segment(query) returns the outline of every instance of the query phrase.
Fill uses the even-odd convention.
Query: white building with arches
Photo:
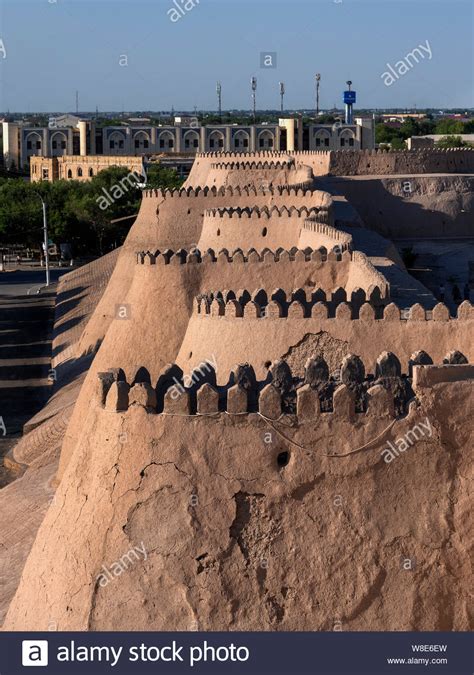
[[[240,152],[317,150],[374,149],[374,124],[372,118],[356,118],[354,124],[337,123],[332,125],[315,124],[303,125],[301,118],[280,119],[278,123],[249,125],[225,124],[199,126],[194,120],[188,125],[173,125],[125,124],[117,126],[97,126],[96,121],[65,116],[68,126],[29,127],[18,123],[3,122],[3,146],[4,164],[6,168],[25,169],[29,167],[31,157],[58,158],[65,156],[104,156],[115,157],[146,156],[163,154],[190,156],[204,152]]]

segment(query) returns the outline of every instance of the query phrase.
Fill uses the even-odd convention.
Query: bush
[[[451,136],[446,136],[440,139],[435,145],[440,148],[449,148],[464,147],[469,145],[462,140],[461,136],[449,135]]]
[[[75,255],[92,252],[101,254],[122,243],[128,232],[130,221],[112,222],[118,219],[137,214],[141,199],[141,191],[137,186],[138,180],[125,167],[110,167],[86,182],[65,180],[50,182],[29,183],[22,179],[0,178],[0,243],[6,246],[10,244],[21,244],[36,249],[40,248],[43,240],[43,218],[40,197],[44,200],[47,206],[48,229],[49,237],[56,244],[68,242],[73,245]],[[159,166],[150,168],[148,187],[179,188],[183,182],[174,170],[165,169]]]

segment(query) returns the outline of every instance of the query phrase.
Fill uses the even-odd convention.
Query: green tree
[[[464,142],[460,136],[448,135],[450,136],[445,136],[438,141],[435,145],[440,148],[449,148],[464,147],[468,145],[468,144]]]
[[[411,118],[407,118],[402,124],[399,131],[400,137],[406,140],[407,139],[413,136],[416,136],[420,134],[420,129],[417,121]]]
[[[453,134],[462,134],[464,131],[464,125],[462,122],[452,119],[447,118],[441,120],[436,124],[436,128],[435,133],[444,135]]]
[[[115,224],[114,220],[128,216],[132,216],[138,212],[142,192],[137,186],[138,180],[126,168],[112,167],[100,173],[90,181],[65,181],[29,183],[21,179],[0,179],[0,242],[5,245],[19,243],[32,248],[39,248],[42,242],[43,232],[42,206],[38,194],[46,202],[47,210],[49,237],[57,244],[67,242],[74,244],[75,255],[93,251],[104,253],[112,244],[121,243],[125,237],[130,220]]]
[[[327,114],[322,114],[324,115],[319,115],[316,119],[316,123],[319,124],[333,124],[336,120],[337,119],[333,116],[335,115]]]
[[[158,189],[156,188],[169,189],[180,188],[185,180],[180,177],[176,170],[164,167],[158,163],[154,163],[146,166],[147,178],[146,185],[147,189]]]
[[[419,131],[419,135],[430,135],[435,133],[436,124],[433,120],[429,119],[425,119],[418,122]]]
[[[113,242],[122,243],[125,234],[123,226],[119,226],[111,221],[136,214],[139,208],[141,194],[136,176],[123,167],[112,167],[100,172],[88,183],[85,193],[78,192],[74,197],[74,201],[72,207],[73,211],[80,220],[86,220],[95,234],[99,253],[102,255]]]
[[[404,140],[402,138],[394,137],[391,142],[391,149],[398,150],[406,150],[406,144]]]
[[[42,217],[42,207],[37,195],[33,194],[31,186],[22,179],[2,179],[0,186],[0,238],[3,243],[8,244],[24,243],[29,246],[36,246],[41,239]]]
[[[376,124],[375,133],[376,139],[376,143],[391,143],[394,138],[401,138],[399,130],[395,128],[384,123]]]

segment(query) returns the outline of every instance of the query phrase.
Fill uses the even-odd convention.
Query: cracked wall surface
[[[217,194],[145,195],[137,220],[119,254],[107,288],[67,351],[78,356],[97,348],[80,389],[62,445],[56,492],[37,535],[4,625],[11,630],[202,630],[332,630],[336,623],[344,630],[466,630],[471,624],[467,603],[470,575],[468,552],[472,534],[469,483],[472,472],[472,381],[443,382],[419,391],[419,406],[394,422],[380,403],[377,414],[343,415],[344,401],[334,412],[305,422],[287,414],[275,423],[254,412],[187,416],[154,413],[134,399],[126,412],[113,411],[96,403],[97,372],[122,367],[131,384],[139,367],[155,375],[174,362],[186,373],[211,358],[216,365],[219,385],[237,363],[252,363],[260,382],[269,376],[269,363],[284,357],[295,375],[301,376],[307,358],[322,354],[331,369],[337,369],[345,355],[356,353],[371,370],[382,350],[394,350],[405,372],[412,352],[423,349],[438,364],[449,350],[461,350],[472,361],[472,307],[465,307],[463,320],[446,317],[376,320],[283,317],[277,321],[193,316],[193,298],[200,293],[229,289],[307,289],[347,285],[348,271],[343,261],[323,264],[295,263],[136,265],[136,251],[200,247],[200,240],[217,248],[227,246],[224,229],[218,236],[203,216],[208,207],[320,205],[328,195],[307,185],[292,197],[272,191],[243,195],[233,189]],[[387,465],[381,451],[428,417],[434,432]],[[204,185],[213,170],[225,175],[200,157],[187,185]],[[240,186],[253,178],[234,170],[229,183]],[[264,247],[262,222],[254,234],[260,250]],[[280,169],[274,177],[280,184],[293,173]],[[116,310],[125,305],[130,311],[122,321]]]
[[[92,405],[78,446],[40,530],[4,626],[8,630],[46,630],[51,621],[61,630],[330,630],[337,621],[347,630],[466,630],[469,625],[467,594],[469,574],[469,451],[472,446],[472,432],[464,423],[472,390],[470,381],[436,385],[419,396],[421,405],[383,434],[387,419],[360,419],[356,425],[344,418],[294,425],[289,416],[272,425],[253,413],[245,418],[188,418],[151,414],[137,404],[121,415]],[[428,416],[434,431],[388,465],[382,460],[381,449]],[[99,582],[101,571],[142,543],[148,553],[103,587]],[[331,453],[344,454],[369,442],[367,449],[345,457],[328,457]],[[281,467],[278,457],[286,451],[289,461]],[[413,560],[413,569],[403,569],[405,559]]]

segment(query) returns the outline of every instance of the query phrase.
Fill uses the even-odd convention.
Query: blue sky
[[[321,109],[341,104],[341,94],[347,79],[353,80],[360,107],[474,107],[474,3],[470,0],[203,0],[173,24],[168,14],[174,0],[1,0],[0,35],[7,57],[0,56],[0,111],[62,111],[75,109],[75,90],[79,90],[80,110],[125,110],[208,109],[216,109],[215,81],[222,81],[224,108],[250,108],[250,76],[258,77],[257,108],[276,108],[279,104],[278,81],[286,82],[285,108],[314,108],[314,73],[321,72]],[[381,75],[421,44],[430,46],[431,58],[427,54],[390,86],[385,85]],[[277,53],[277,68],[260,69],[260,53],[269,51]]]

